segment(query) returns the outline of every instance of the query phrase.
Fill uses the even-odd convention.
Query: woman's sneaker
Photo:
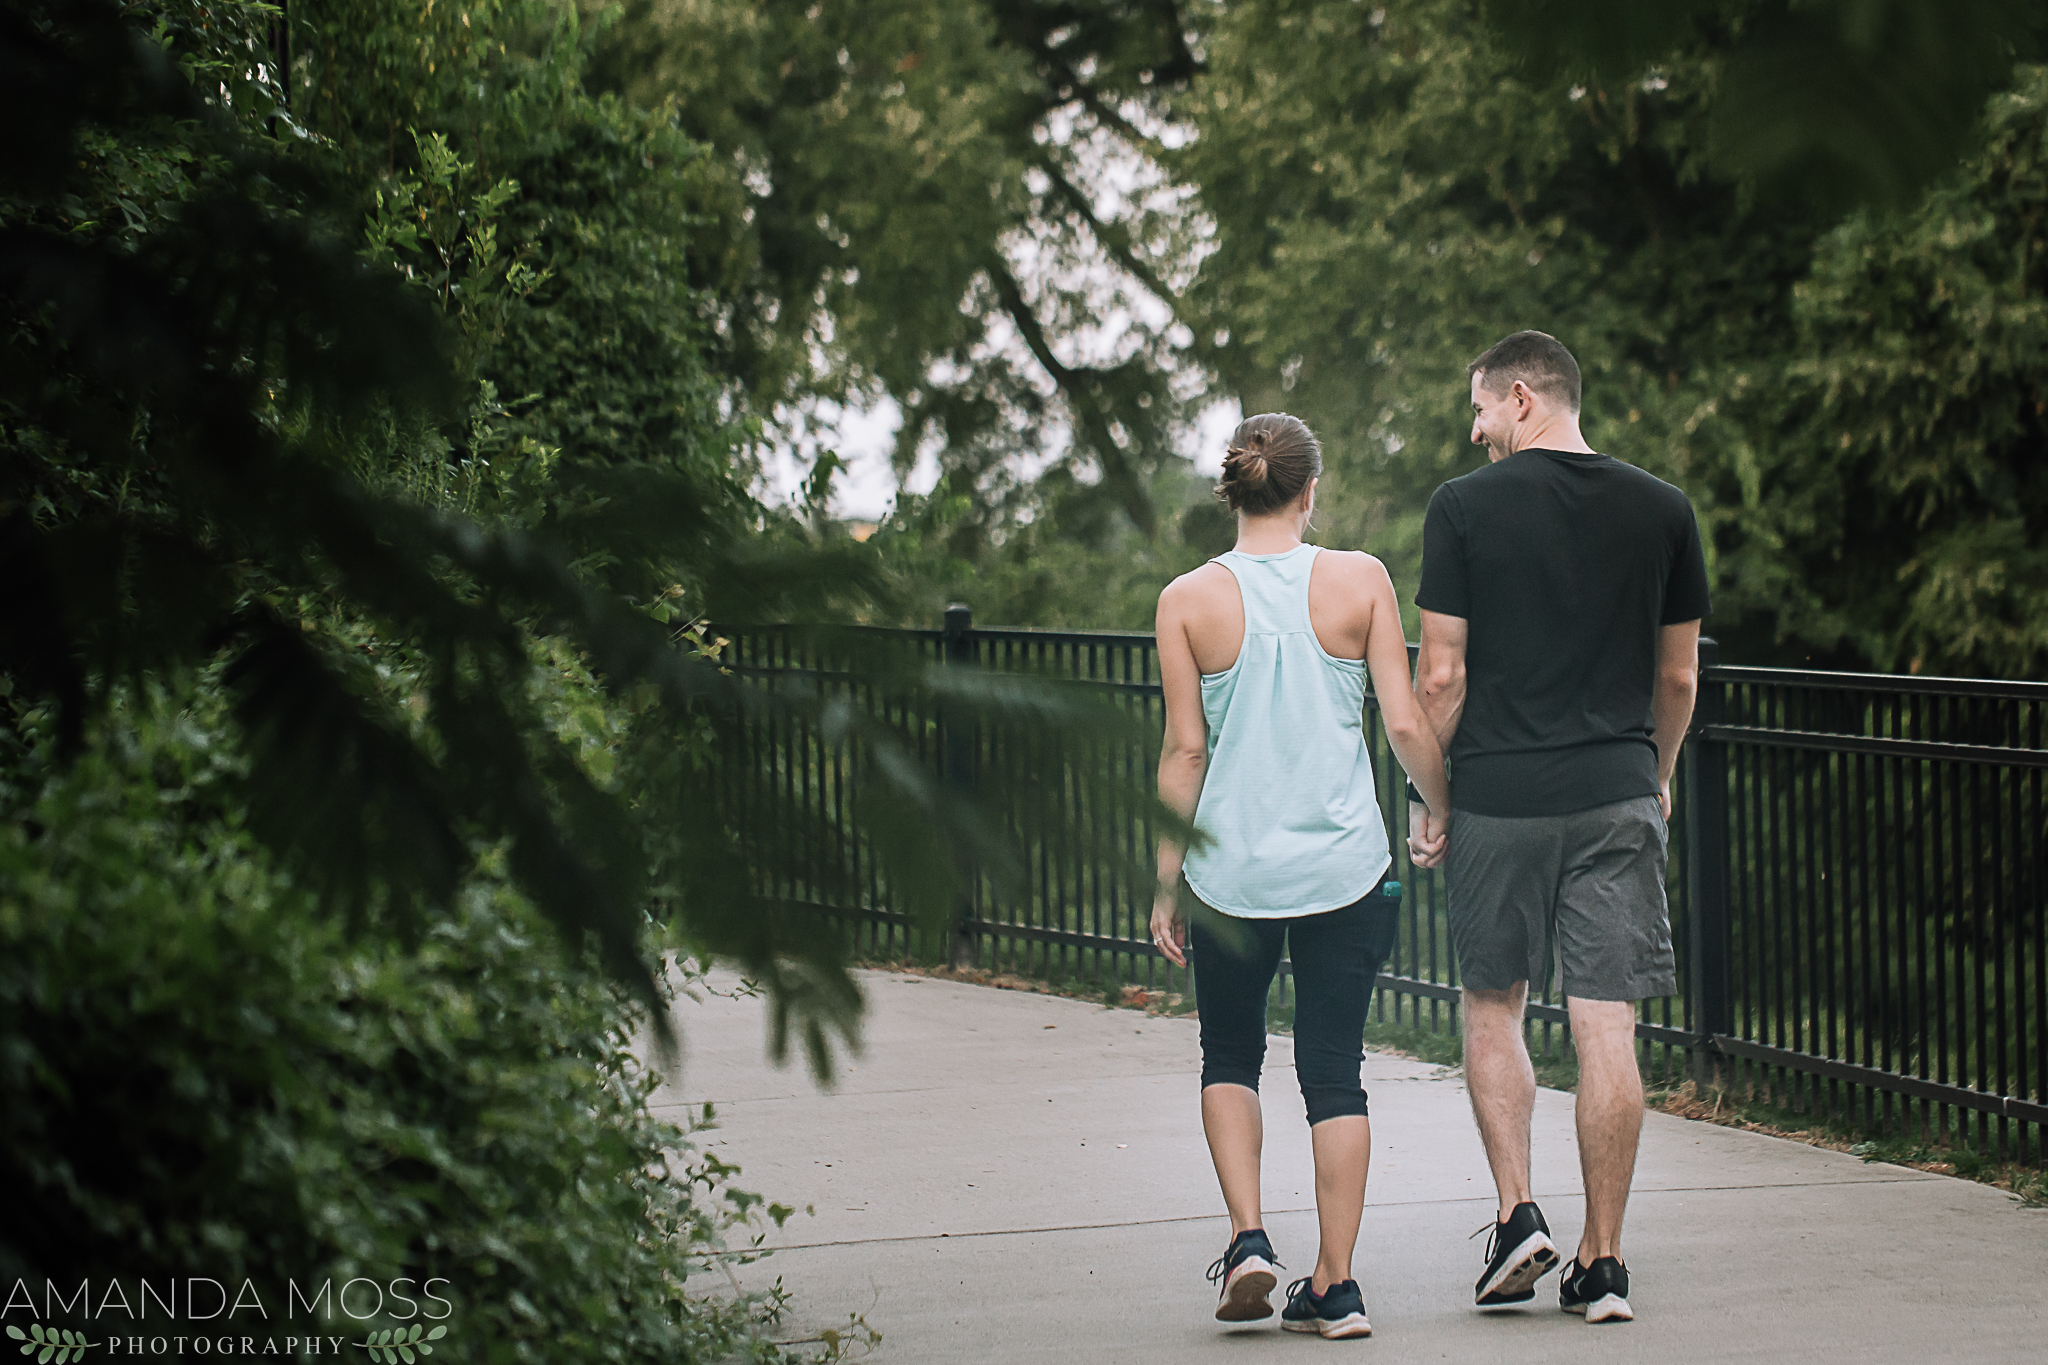
[[[1250,1229],[1236,1235],[1225,1254],[1209,1268],[1207,1277],[1211,1283],[1221,1282],[1221,1293],[1215,1316],[1217,1320],[1230,1322],[1253,1321],[1272,1316],[1273,1309],[1268,1297],[1277,1285],[1275,1270],[1280,1266],[1263,1229]]]
[[[1566,1312],[1583,1314],[1587,1322],[1632,1321],[1633,1313],[1628,1301],[1629,1279],[1627,1270],[1615,1256],[1597,1258],[1589,1267],[1581,1268],[1574,1258],[1560,1280],[1560,1308]]]
[[[1475,1303],[1488,1308],[1526,1302],[1534,1299],[1534,1283],[1558,1263],[1559,1257],[1542,1214],[1534,1202],[1518,1203],[1506,1222],[1493,1222],[1473,1233],[1493,1230],[1486,1249],[1487,1266],[1475,1285]]]
[[[1315,1332],[1330,1340],[1371,1336],[1371,1327],[1366,1315],[1361,1292],[1355,1279],[1333,1284],[1320,1297],[1311,1290],[1311,1278],[1306,1277],[1291,1284],[1282,1316],[1285,1331]]]

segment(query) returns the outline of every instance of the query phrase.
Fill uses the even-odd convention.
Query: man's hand
[[[1448,818],[1435,815],[1423,803],[1411,801],[1409,805],[1409,822],[1408,851],[1411,864],[1422,869],[1434,868],[1442,863],[1447,848]]]
[[[1152,940],[1164,955],[1177,966],[1186,967],[1187,922],[1179,913],[1175,888],[1161,887],[1156,895],[1150,923]]]
[[[1660,780],[1660,797],[1663,817],[1668,825],[1672,816],[1673,808],[1670,779]]]

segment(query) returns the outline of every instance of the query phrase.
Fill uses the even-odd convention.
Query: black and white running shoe
[[[1534,1202],[1519,1203],[1505,1222],[1493,1222],[1473,1233],[1492,1231],[1487,1247],[1487,1267],[1475,1285],[1475,1304],[1484,1307],[1505,1306],[1533,1300],[1535,1282],[1558,1263],[1559,1257],[1542,1214]]]
[[[1354,1279],[1329,1286],[1320,1297],[1311,1291],[1311,1277],[1305,1277],[1289,1286],[1282,1325],[1287,1331],[1316,1332],[1328,1340],[1371,1336],[1371,1327],[1366,1315],[1361,1290]]]
[[[1207,1277],[1211,1283],[1221,1283],[1219,1303],[1215,1313],[1216,1320],[1230,1322],[1253,1321],[1270,1317],[1274,1311],[1268,1297],[1277,1285],[1276,1268],[1282,1268],[1263,1229],[1250,1229],[1236,1235],[1225,1254],[1210,1266]]]
[[[1560,1279],[1560,1306],[1563,1311],[1583,1315],[1588,1323],[1633,1320],[1633,1312],[1628,1302],[1629,1272],[1615,1256],[1596,1258],[1589,1267],[1580,1267],[1574,1258]]]

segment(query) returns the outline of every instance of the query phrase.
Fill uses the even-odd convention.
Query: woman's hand
[[[1150,923],[1152,940],[1164,955],[1177,966],[1186,967],[1187,922],[1179,912],[1175,888],[1162,887],[1156,895]]]
[[[1424,803],[1410,801],[1409,805],[1410,829],[1408,840],[1409,859],[1412,865],[1425,869],[1437,867],[1442,863],[1447,847],[1448,818],[1435,816]]]

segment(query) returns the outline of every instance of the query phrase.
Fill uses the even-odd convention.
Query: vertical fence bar
[[[958,713],[957,708],[942,709],[940,719],[944,779],[949,787],[963,794],[973,790],[975,741],[971,726]],[[948,956],[951,967],[960,968],[971,965],[975,946],[967,923],[972,914],[975,870],[963,862],[959,872],[963,880],[952,914],[949,933]],[[953,603],[944,612],[942,663],[948,668],[964,668],[972,664],[973,636],[971,608]]]
[[[1690,902],[1688,916],[1690,985],[1696,1034],[1692,1055],[1692,1078],[1701,1086],[1724,1084],[1728,1069],[1714,1049],[1713,1037],[1733,1033],[1732,974],[1730,970],[1731,939],[1728,908],[1727,745],[1695,734],[1687,768],[1686,813]],[[1699,643],[1699,688],[1695,708],[1695,730],[1722,723],[1725,717],[1724,685],[1712,676],[1719,662],[1717,641],[1703,636]]]

